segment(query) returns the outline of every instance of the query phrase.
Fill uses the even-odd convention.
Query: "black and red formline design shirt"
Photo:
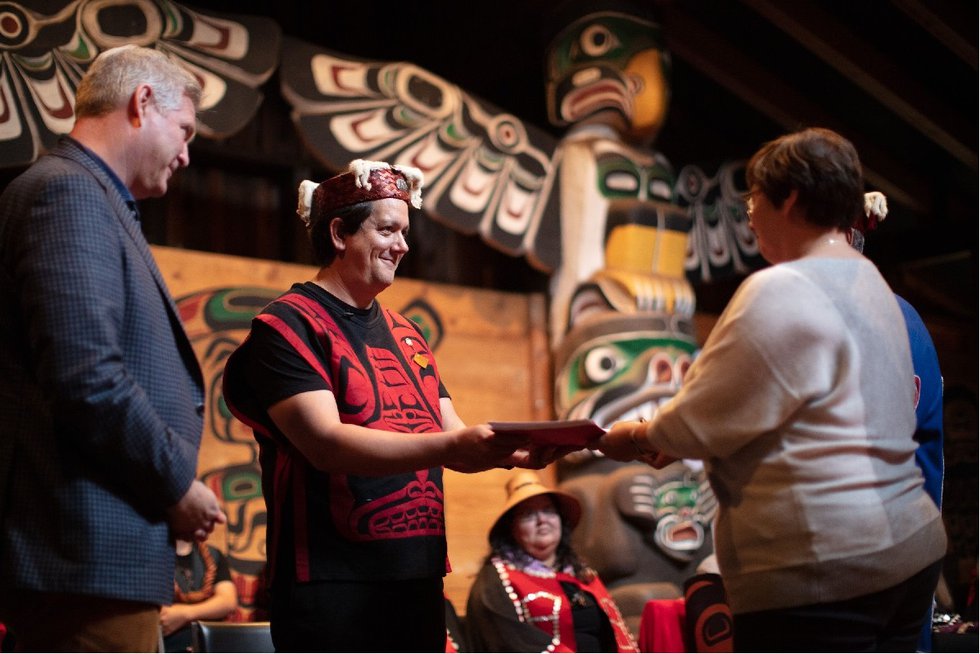
[[[449,397],[440,379],[433,355],[417,324],[375,302],[368,310],[351,307],[311,282],[296,285],[271,303],[253,320],[251,333],[229,358],[224,373],[224,400],[233,414],[251,427],[259,445],[263,487],[268,513],[267,543],[270,579],[282,583],[327,580],[374,581],[442,576],[448,569],[445,533],[442,469],[437,467],[404,474],[376,476],[332,474],[316,470],[272,423],[266,408],[288,397],[311,390],[329,390],[334,394],[342,422],[396,432],[421,433],[442,431],[440,397]]]

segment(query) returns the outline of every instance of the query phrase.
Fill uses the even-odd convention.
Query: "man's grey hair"
[[[184,95],[191,100],[195,109],[199,108],[202,92],[200,84],[192,74],[178,64],[174,58],[154,49],[129,44],[104,51],[96,58],[82,79],[76,91],[75,117],[90,117],[104,115],[126,104],[139,84],[148,84],[152,89],[154,102],[159,110],[167,112],[179,109]]]

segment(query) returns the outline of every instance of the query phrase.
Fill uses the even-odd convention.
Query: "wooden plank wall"
[[[211,542],[229,554],[243,607],[236,619],[247,620],[261,614],[258,579],[265,559],[265,508],[260,492],[257,452],[249,430],[229,416],[219,394],[223,361],[246,334],[249,319],[263,304],[295,282],[311,279],[316,270],[312,267],[155,246],[152,250],[174,297],[205,373],[209,407],[199,465],[199,476],[224,499],[230,522],[212,535]],[[553,418],[551,360],[547,342],[545,297],[507,293],[398,279],[379,299],[386,306],[420,320],[434,345],[441,373],[462,419],[469,423],[492,420],[537,420]],[[469,587],[487,551],[486,534],[504,500],[503,484],[511,473],[499,470],[470,475],[446,472],[448,543],[453,572],[445,578],[447,595],[462,615]],[[552,471],[543,471],[542,476],[549,484],[555,481]]]

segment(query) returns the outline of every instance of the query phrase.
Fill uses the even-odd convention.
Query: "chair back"
[[[240,623],[216,621],[193,621],[191,625],[191,652],[274,652],[269,622],[246,622]]]

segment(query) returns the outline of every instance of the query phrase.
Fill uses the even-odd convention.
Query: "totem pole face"
[[[583,320],[564,340],[556,356],[556,402],[567,419],[589,418],[604,426],[620,420],[635,419],[652,415],[660,404],[675,394],[690,364],[695,348],[691,324],[665,314],[627,314],[601,309]]]
[[[651,487],[652,502],[654,510],[655,528],[646,534],[646,538],[654,543],[663,553],[679,562],[691,562],[706,544],[706,532],[715,514],[717,505],[703,475],[683,465],[675,465],[674,470],[665,470],[666,476],[656,485]],[[639,505],[635,502],[620,506],[621,513],[629,519],[636,514]]]
[[[635,144],[651,144],[665,119],[669,98],[668,76],[669,58],[663,49],[659,26],[652,22],[624,13],[603,11],[589,14],[571,23],[554,38],[549,48],[546,71],[549,120],[558,127],[591,123],[608,124]]]
[[[636,152],[612,142],[597,142],[595,148],[596,170],[596,184],[600,193],[610,201],[622,199],[628,200],[672,202],[674,196],[673,187],[675,183],[674,173],[669,163],[663,156],[656,153],[644,153],[645,156],[638,157]]]

